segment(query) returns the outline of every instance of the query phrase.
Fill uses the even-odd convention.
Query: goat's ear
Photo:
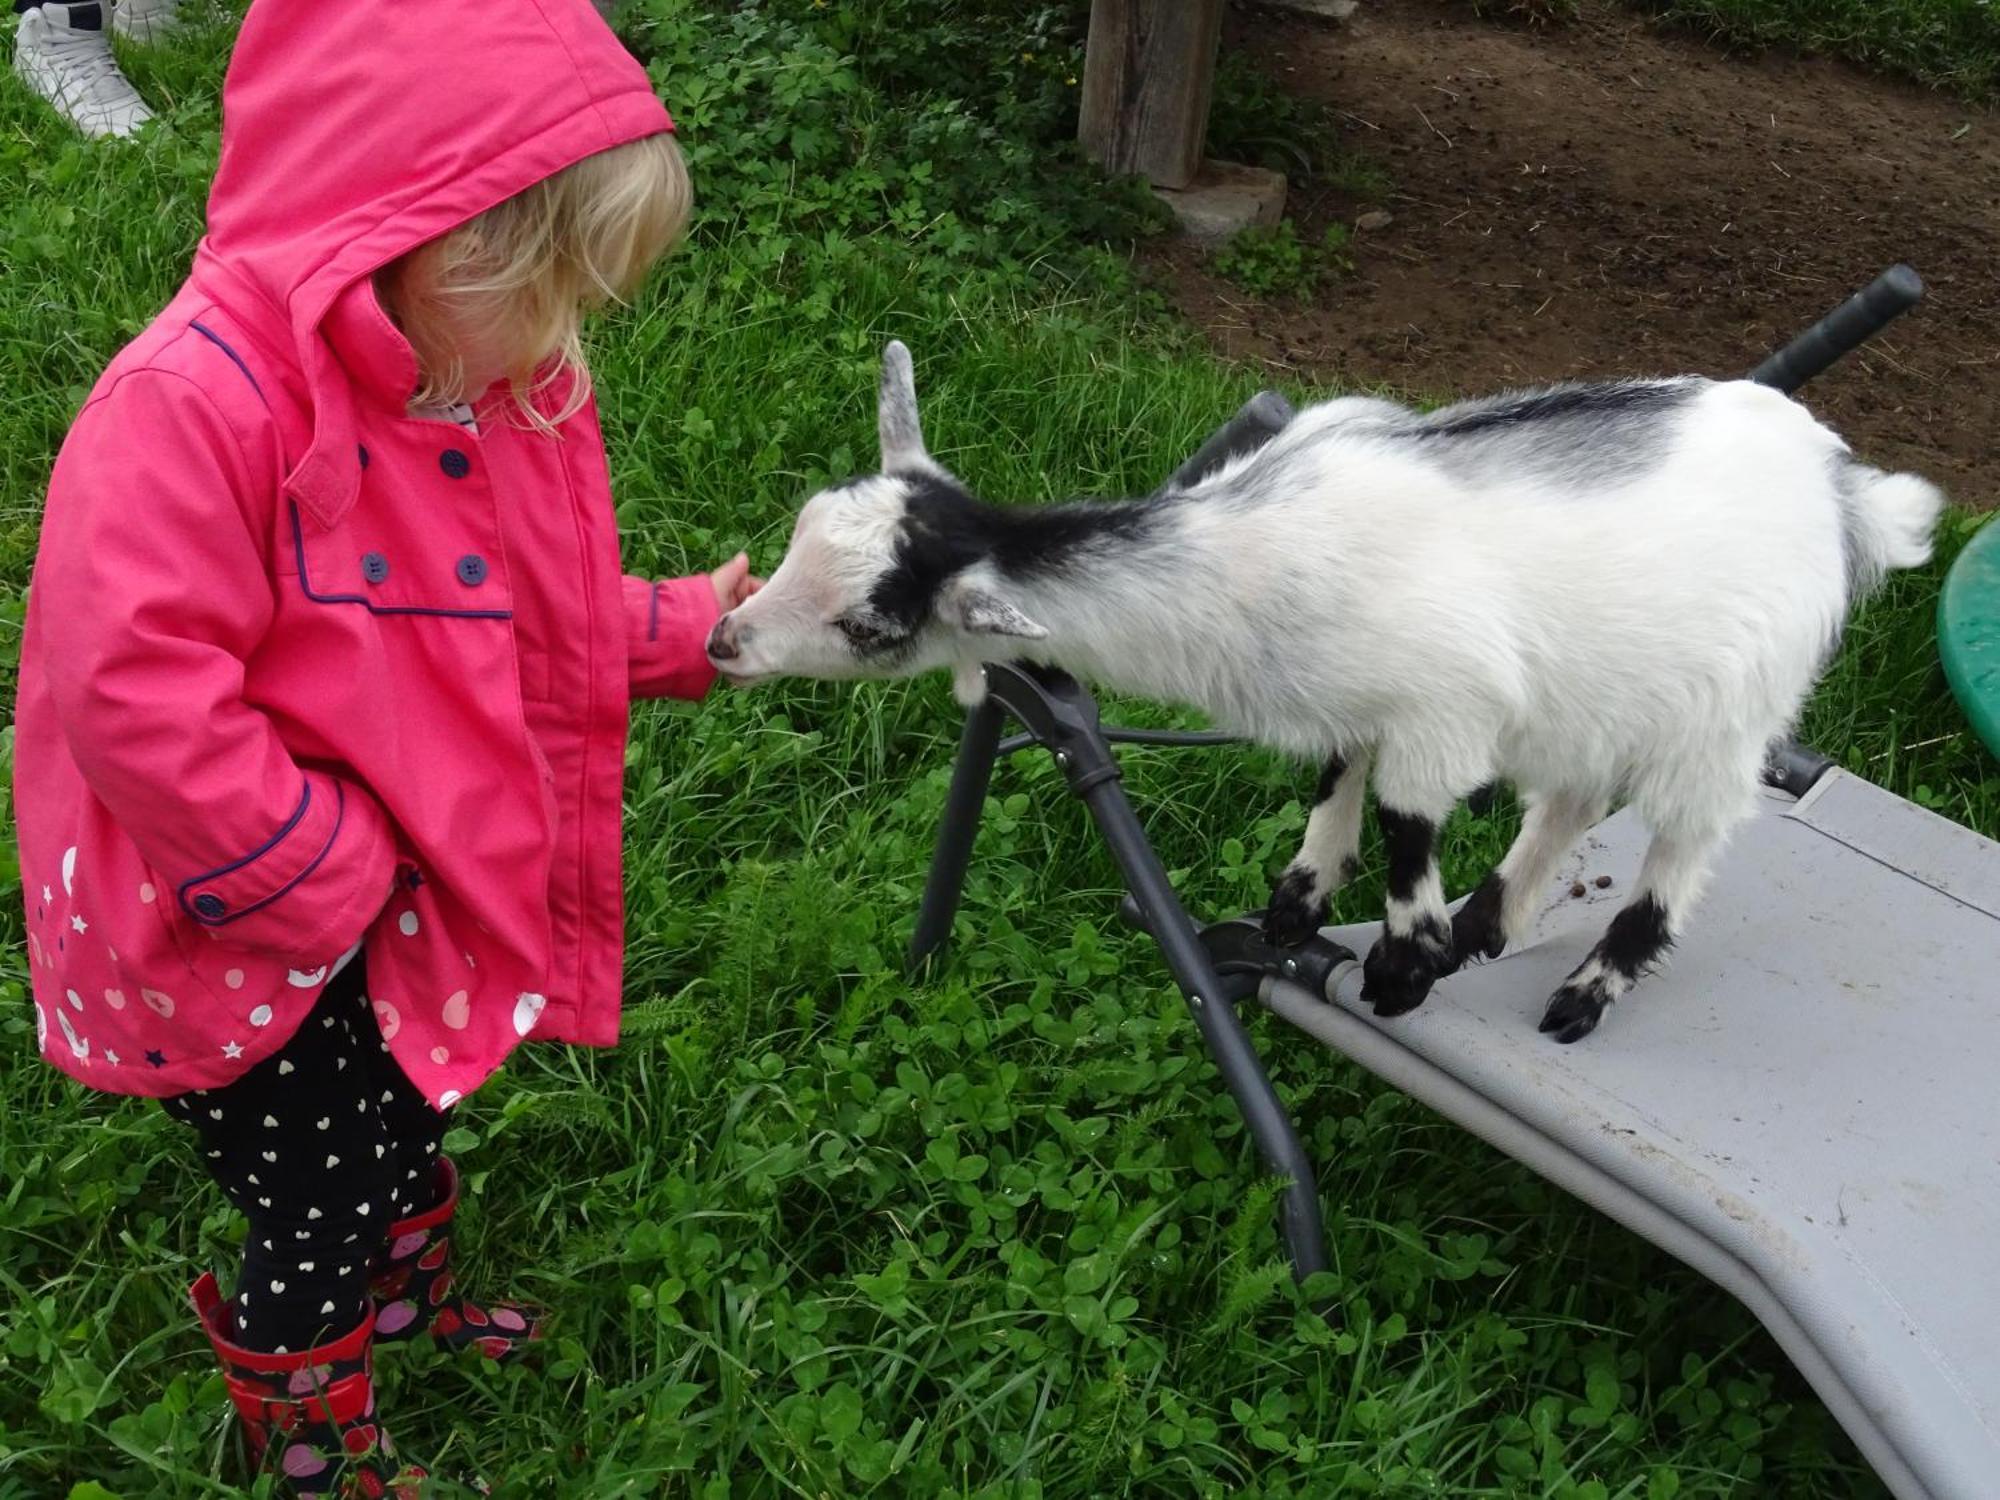
[[[918,411],[912,360],[907,347],[899,341],[892,341],[885,347],[879,392],[878,423],[882,473],[889,474],[914,472],[929,473],[942,472],[925,447]]]
[[[1001,636],[1027,640],[1038,640],[1047,637],[1047,630],[1018,607],[984,584],[960,578],[949,586],[940,602],[940,614],[950,623],[970,634]]]

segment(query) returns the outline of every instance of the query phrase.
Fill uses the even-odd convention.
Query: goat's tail
[[[1884,472],[1858,463],[1843,464],[1837,485],[1842,507],[1851,599],[1868,593],[1889,571],[1917,568],[1928,562],[1932,554],[1932,534],[1945,504],[1945,496],[1935,485],[1913,474]]]

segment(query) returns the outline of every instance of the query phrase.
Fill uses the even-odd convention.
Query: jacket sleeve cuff
[[[226,864],[183,882],[176,893],[180,910],[193,923],[229,945],[318,961],[358,940],[388,894],[394,871],[394,845],[385,811],[363,788],[328,775],[307,773],[294,812],[263,843]]]
[[[630,691],[634,697],[671,697],[694,700],[704,697],[718,675],[706,656],[706,640],[721,611],[710,579],[706,574],[655,582],[628,576],[623,582],[628,631]]]

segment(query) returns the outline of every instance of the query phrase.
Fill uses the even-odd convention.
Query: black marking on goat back
[[[1315,804],[1323,804],[1332,798],[1341,779],[1348,769],[1346,761],[1339,754],[1329,755],[1320,773],[1315,794]]]
[[[1150,529],[1158,517],[1158,505],[1146,501],[1006,507],[985,503],[948,478],[934,475],[902,476],[910,490],[895,547],[895,560],[870,592],[870,609],[907,635],[931,618],[939,591],[950,578],[975,562],[990,561],[1003,575],[1019,578],[1061,573],[1084,547],[1096,541],[1135,538]]]
[[[1618,912],[1611,922],[1596,949],[1596,955],[1606,966],[1630,980],[1636,978],[1660,958],[1672,944],[1667,911],[1649,891]]]
[[[1418,438],[1454,438],[1566,419],[1601,420],[1626,416],[1659,414],[1691,400],[1697,387],[1691,382],[1624,381],[1554,386],[1538,391],[1473,400],[1448,406],[1428,414],[1401,431]]]
[[[1392,900],[1410,902],[1433,864],[1438,827],[1431,820],[1416,815],[1401,813],[1385,806],[1378,809],[1379,820],[1385,837],[1387,857],[1387,894]]]

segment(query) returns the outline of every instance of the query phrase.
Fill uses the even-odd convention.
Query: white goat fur
[[[884,385],[885,476],[814,497],[801,515],[791,551],[767,587],[726,622],[740,654],[717,662],[729,674],[891,675],[952,666],[967,683],[980,660],[1008,655],[1048,663],[1120,691],[1197,706],[1252,739],[1303,756],[1344,761],[1351,779],[1317,809],[1298,863],[1319,902],[1340,879],[1360,834],[1359,778],[1371,758],[1378,801],[1433,825],[1489,779],[1513,783],[1529,813],[1505,866],[1504,937],[1517,938],[1564,850],[1616,800],[1629,800],[1657,836],[1640,880],[1678,929],[1724,836],[1751,808],[1766,747],[1791,726],[1858,593],[1887,570],[1921,565],[1943,497],[1924,480],[1867,469],[1797,402],[1755,383],[1688,380],[1622,388],[1661,408],[1488,429],[1480,442],[1449,437],[1452,408],[1428,418],[1370,397],[1309,407],[1268,444],[1185,489],[1154,498],[1147,526],[1084,537],[1050,564],[1008,572],[993,558],[977,558],[939,588],[928,620],[890,659],[860,657],[833,621],[871,610],[911,508],[943,473],[923,450],[905,353],[892,345]],[[1391,937],[1443,920],[1435,869],[1390,904]],[[1571,983],[1596,984],[1599,1010],[1634,977],[1580,972]]]

